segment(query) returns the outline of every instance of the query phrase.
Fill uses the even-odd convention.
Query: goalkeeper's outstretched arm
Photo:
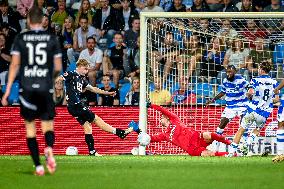
[[[161,113],[167,117],[171,120],[176,120],[178,119],[179,121],[179,117],[175,114],[160,106],[159,105],[151,104],[150,108],[151,107],[156,110],[161,112]]]
[[[166,137],[165,133],[160,133],[155,135],[149,136],[151,137],[151,141],[149,142],[157,142],[166,141],[167,140]]]

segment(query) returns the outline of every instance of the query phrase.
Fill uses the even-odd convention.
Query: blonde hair
[[[70,32],[72,32],[72,36],[73,36],[74,30],[74,19],[70,16],[66,17],[64,20],[64,22],[65,24],[65,20],[68,19],[71,23],[71,27],[72,31]],[[63,37],[66,30],[66,29],[63,24],[62,31],[62,35]]]
[[[79,59],[76,64],[76,67],[84,66],[88,67],[90,65],[88,61],[85,59]]]
[[[79,26],[80,18],[83,12],[83,2],[88,1],[89,5],[89,8],[87,12],[88,24],[90,25],[92,24],[93,16],[91,12],[92,11],[90,1],[88,0],[82,0],[81,3],[78,13],[75,20],[75,26],[77,27]]]

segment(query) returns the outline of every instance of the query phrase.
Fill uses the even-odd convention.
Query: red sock
[[[215,152],[215,156],[224,156],[230,153],[226,152],[217,152],[219,151]]]
[[[219,151],[215,152],[215,156],[224,156],[230,153],[228,152],[217,152]],[[237,157],[239,155],[236,153],[234,153],[234,157]]]
[[[226,138],[218,134],[212,132],[211,135],[211,139],[213,140],[217,140],[215,141],[221,142],[225,144],[230,145],[231,143],[231,141],[226,139],[224,139]]]

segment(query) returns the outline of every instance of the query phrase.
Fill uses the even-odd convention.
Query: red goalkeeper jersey
[[[169,127],[167,127],[166,131],[158,134],[156,135],[151,136],[151,142],[156,142],[167,141],[172,143],[173,144],[178,146],[184,150],[190,155],[193,156],[200,156],[202,152],[202,151],[206,150],[206,148],[209,144],[204,141],[203,137],[201,137],[201,133],[196,131],[189,127],[186,127],[184,123],[181,121],[177,115],[160,106],[152,104],[151,107],[156,110],[160,111],[163,114],[169,118],[171,123]]]

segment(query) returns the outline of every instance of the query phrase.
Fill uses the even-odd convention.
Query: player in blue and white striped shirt
[[[246,129],[247,129],[254,124],[256,125],[256,129],[251,133],[250,139],[254,139],[258,134],[261,129],[264,125],[267,119],[270,115],[273,109],[273,104],[274,90],[277,86],[277,81],[271,78],[268,74],[272,68],[270,62],[265,61],[260,64],[258,70],[259,76],[251,80],[249,88],[247,95],[251,100],[248,104],[246,112],[241,122],[241,126],[237,132],[231,145],[232,148],[229,149],[230,154],[232,154],[236,151],[241,138]]]
[[[242,118],[246,109],[247,104],[248,100],[246,96],[247,88],[249,84],[249,82],[244,79],[241,75],[236,75],[237,70],[236,70],[235,66],[231,65],[229,65],[226,70],[227,77],[223,80],[223,84],[221,90],[222,91],[211,100],[206,103],[206,105],[213,102],[218,99],[219,99],[225,95],[227,96],[225,97],[226,103],[226,107],[223,112],[221,116],[221,119],[218,127],[216,133],[222,135],[225,127],[231,120],[237,116],[241,117]],[[215,151],[218,151],[219,146],[219,142],[214,142]]]
[[[277,156],[272,159],[273,162],[279,162],[284,161],[284,94],[282,94],[281,100],[281,104],[278,110],[278,129],[276,133],[277,133]],[[275,90],[275,94],[278,94],[280,89],[284,87],[284,80],[282,80],[282,81],[279,85]]]

